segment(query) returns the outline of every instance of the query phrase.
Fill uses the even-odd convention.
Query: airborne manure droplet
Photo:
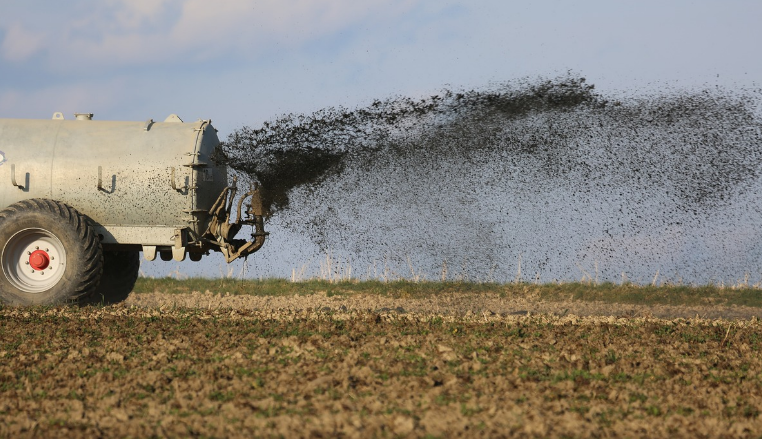
[[[350,254],[357,276],[441,278],[494,281],[525,280],[655,281],[662,281],[702,283],[737,280],[760,265],[760,163],[762,144],[759,91],[706,89],[614,98],[601,95],[585,79],[568,76],[551,80],[517,81],[472,91],[446,91],[420,100],[396,96],[359,109],[329,108],[308,115],[288,114],[256,128],[244,127],[231,133],[221,150],[230,166],[263,184],[266,208],[279,223],[325,250],[332,249]]]

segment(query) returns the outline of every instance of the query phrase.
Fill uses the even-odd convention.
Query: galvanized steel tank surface
[[[91,121],[92,115],[78,115],[76,120],[65,120],[59,113],[49,120],[0,119],[0,149],[4,155],[0,167],[0,208],[27,198],[48,198],[65,202],[87,215],[96,223],[105,226],[188,227],[196,234],[203,233],[208,224],[209,215],[200,215],[200,222],[189,222],[189,211],[209,209],[228,182],[226,167],[211,164],[210,156],[219,143],[216,131],[208,120],[185,123],[173,115],[164,122]],[[210,163],[201,174],[196,164]],[[145,243],[145,237],[136,236],[134,243]],[[172,187],[171,176],[176,184]],[[17,186],[11,184],[15,178]]]

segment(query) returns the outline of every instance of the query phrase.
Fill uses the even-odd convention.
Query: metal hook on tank
[[[21,184],[18,184],[16,180],[15,169],[15,164],[11,164],[11,184],[19,188],[20,190],[24,190],[25,186]]]
[[[175,167],[171,167],[170,178],[170,185],[172,189],[181,192],[185,191],[188,187],[186,182],[182,187],[178,187],[176,183],[176,178]]]
[[[109,190],[105,189],[103,185],[102,170],[102,166],[98,166],[98,180],[97,189],[100,191],[107,193],[114,193],[116,186],[116,175],[112,175],[111,180],[111,187]]]

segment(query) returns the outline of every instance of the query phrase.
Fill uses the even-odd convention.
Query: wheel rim
[[[5,244],[2,254],[2,268],[6,277],[13,286],[27,293],[40,293],[46,291],[58,283],[63,276],[66,262],[66,251],[60,240],[50,232],[44,229],[31,228],[22,230],[13,235]]]

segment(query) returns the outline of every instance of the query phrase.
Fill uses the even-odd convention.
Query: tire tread
[[[68,297],[68,301],[73,302],[86,297],[95,291],[100,281],[103,268],[102,248],[89,219],[74,208],[63,202],[47,199],[34,198],[20,201],[7,207],[0,212],[0,222],[13,221],[15,216],[26,211],[37,212],[47,212],[60,219],[60,221],[66,223],[79,239],[82,244],[82,264],[79,268],[80,275],[72,285]]]

